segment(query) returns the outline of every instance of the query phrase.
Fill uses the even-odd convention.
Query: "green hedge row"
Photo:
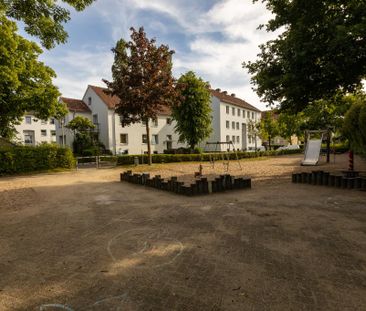
[[[205,153],[201,154],[152,154],[152,163],[166,163],[181,162],[204,161],[210,161],[210,157],[209,153]],[[268,156],[272,156],[290,154],[294,154],[301,153],[301,150],[283,150],[277,151],[273,150],[271,151],[249,152],[237,152],[238,159],[259,157]],[[122,155],[117,157],[117,165],[129,165],[134,164],[134,159],[136,156],[139,160],[139,163],[147,163],[148,156],[146,155]],[[216,160],[221,160],[222,155],[227,156],[227,154],[215,153],[211,155]],[[235,153],[228,153],[229,157],[232,161],[236,159]]]
[[[75,166],[75,159],[70,149],[57,146],[53,144],[43,144],[38,146],[26,146],[4,147],[0,147],[0,175],[6,175],[18,173],[46,170],[60,168],[71,168]]]

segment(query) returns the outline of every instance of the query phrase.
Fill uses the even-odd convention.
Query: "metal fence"
[[[113,156],[90,156],[86,157],[77,157],[76,160],[77,161],[76,166],[77,169],[86,168],[94,168],[98,169],[103,168],[108,168],[117,166],[117,157]]]

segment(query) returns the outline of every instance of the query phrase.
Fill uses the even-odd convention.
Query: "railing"
[[[89,156],[87,157],[77,157],[76,160],[77,161],[76,166],[77,169],[84,168],[92,168],[94,167],[98,169],[100,168],[113,167],[117,166],[117,157],[113,156]]]

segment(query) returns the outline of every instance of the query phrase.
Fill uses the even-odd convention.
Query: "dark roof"
[[[217,89],[215,90],[211,89],[210,91],[212,96],[214,96],[218,98],[221,102],[228,103],[237,106],[247,109],[249,109],[257,112],[261,112],[260,110],[241,99],[236,97],[235,94],[231,94],[230,96],[227,92],[221,92],[221,90]]]
[[[91,112],[91,111],[87,105],[81,100],[72,98],[60,97],[60,101],[61,101],[66,104],[67,107],[69,111],[78,112]]]
[[[118,97],[109,95],[104,92],[105,90],[106,92],[107,88],[100,87],[91,85],[89,85],[100,98],[107,106],[110,109],[114,109],[119,102],[120,101]],[[158,113],[161,115],[171,115],[171,109],[168,107],[162,107],[161,111]]]

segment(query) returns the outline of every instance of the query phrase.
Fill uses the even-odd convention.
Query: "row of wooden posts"
[[[353,189],[366,190],[366,177],[362,177],[358,176],[358,174],[354,172],[350,175],[351,171],[346,171],[341,174],[332,174],[328,172],[320,171],[311,171],[313,172],[292,173],[292,183],[302,183],[316,185],[321,185],[349,189]]]
[[[229,174],[221,175],[210,181],[204,177],[196,177],[195,183],[188,185],[181,181],[178,181],[178,177],[174,176],[166,180],[157,175],[151,178],[149,174],[145,173],[139,174],[133,174],[132,171],[127,171],[120,174],[120,180],[156,188],[159,189],[172,192],[183,195],[191,196],[200,195],[230,190],[251,188],[251,179],[243,177],[234,177]]]

